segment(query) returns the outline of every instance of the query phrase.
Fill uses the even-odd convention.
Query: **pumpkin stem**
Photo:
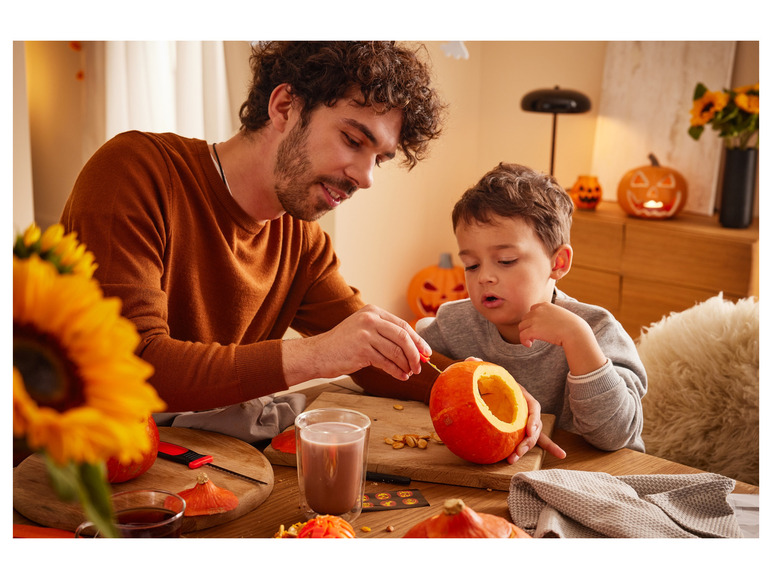
[[[648,157],[652,165],[652,166],[656,167],[660,166],[660,164],[658,160],[654,154],[650,153]]]
[[[453,269],[452,257],[450,253],[441,253],[440,256],[438,266],[439,268],[448,269]]]
[[[460,499],[449,499],[445,501],[443,508],[444,513],[451,516],[460,513],[465,507],[464,502]]]

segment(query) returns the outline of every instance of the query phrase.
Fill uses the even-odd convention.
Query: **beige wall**
[[[450,225],[450,212],[457,198],[485,172],[501,160],[517,162],[545,170],[549,168],[551,116],[520,111],[520,100],[527,91],[556,85],[584,91],[596,105],[600,95],[606,43],[601,41],[569,42],[468,42],[469,60],[458,60],[444,56],[437,41],[427,43],[439,89],[451,107],[445,135],[434,145],[429,158],[409,173],[392,162],[377,171],[376,184],[321,220],[323,227],[331,233],[342,263],[342,270],[349,283],[363,291],[364,298],[410,320],[412,316],[405,299],[406,286],[416,271],[435,262],[442,251],[455,254],[456,248]],[[29,81],[33,172],[36,220],[42,225],[57,219],[87,152],[77,144],[82,131],[83,116],[80,86],[74,76],[81,63],[79,54],[69,49],[66,42],[28,43],[27,67],[31,58],[46,68]],[[558,118],[555,175],[566,188],[571,186],[576,176],[591,169],[596,117],[595,107],[587,114],[562,116]],[[238,107],[243,100],[250,74],[247,60],[250,48],[246,42],[226,42],[234,126]],[[736,85],[758,81],[758,42],[740,42],[737,50]],[[15,139],[15,176],[17,156],[25,144]]]

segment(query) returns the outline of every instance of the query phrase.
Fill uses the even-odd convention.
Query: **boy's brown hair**
[[[247,100],[240,107],[241,130],[248,133],[261,130],[268,121],[268,103],[272,92],[279,84],[288,83],[292,94],[300,99],[303,105],[301,120],[307,121],[312,111],[322,105],[332,106],[353,87],[360,88],[362,106],[373,105],[384,113],[395,107],[403,112],[403,123],[398,145],[405,157],[404,163],[409,169],[426,156],[429,142],[440,135],[446,107],[431,84],[430,68],[418,55],[419,49],[414,49],[389,41],[354,42],[350,41],[257,42],[253,47],[251,62],[253,77]]]
[[[550,256],[561,245],[570,243],[570,230],[572,221],[573,205],[571,198],[552,176],[537,172],[523,165],[502,163],[484,175],[476,185],[468,189],[454,207],[452,214],[452,221],[454,232],[461,221],[467,225],[474,222],[489,223],[498,218],[522,217],[532,227]]]

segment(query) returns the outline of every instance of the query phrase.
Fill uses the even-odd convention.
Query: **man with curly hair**
[[[107,295],[120,297],[124,315],[136,325],[142,338],[136,352],[156,369],[151,381],[171,411],[204,410],[247,401],[314,378],[330,378],[374,367],[401,381],[421,372],[420,354],[431,354],[429,347],[404,321],[377,307],[365,304],[358,291],[343,281],[330,239],[315,220],[373,183],[374,169],[401,153],[408,170],[425,157],[428,144],[440,134],[444,105],[431,85],[429,69],[416,50],[390,42],[271,42],[255,46],[251,60],[253,80],[247,101],[240,108],[241,129],[226,142],[212,144],[171,134],[128,132],[109,140],[85,165],[65,206],[61,222],[94,253],[99,267],[95,274]],[[291,326],[304,337],[293,340],[281,339]]]

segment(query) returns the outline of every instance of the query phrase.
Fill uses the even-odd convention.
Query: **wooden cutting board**
[[[371,430],[368,451],[368,470],[380,473],[407,476],[414,480],[451,484],[470,487],[509,490],[510,480],[515,473],[538,470],[541,466],[544,452],[539,446],[533,449],[512,466],[505,461],[490,465],[478,465],[457,457],[443,445],[431,441],[426,449],[411,448],[407,447],[396,450],[384,442],[385,438],[397,434],[427,434],[434,431],[427,404],[415,401],[401,401],[385,398],[324,392],[307,409],[335,407],[357,410],[367,415],[371,420]],[[296,455],[278,451],[269,445],[264,452],[270,463],[296,467]],[[555,416],[542,413],[543,431],[549,436],[553,432]],[[394,409],[395,405],[403,406],[402,410]]]
[[[216,485],[234,492],[239,499],[239,507],[229,512],[212,515],[184,517],[182,533],[207,528],[233,520],[255,509],[267,499],[274,486],[273,468],[263,453],[246,442],[218,433],[175,427],[158,427],[161,440],[181,445],[200,453],[213,455],[213,463],[268,483],[264,485],[251,482],[206,466],[201,468]],[[44,462],[38,455],[31,455],[14,469],[13,486],[13,508],[27,518],[43,526],[69,530],[75,530],[84,519],[83,511],[79,504],[66,503],[60,500],[50,486]],[[198,469],[191,469],[184,465],[159,458],[147,472],[133,480],[111,485],[115,493],[127,490],[151,488],[178,492],[196,485]]]

